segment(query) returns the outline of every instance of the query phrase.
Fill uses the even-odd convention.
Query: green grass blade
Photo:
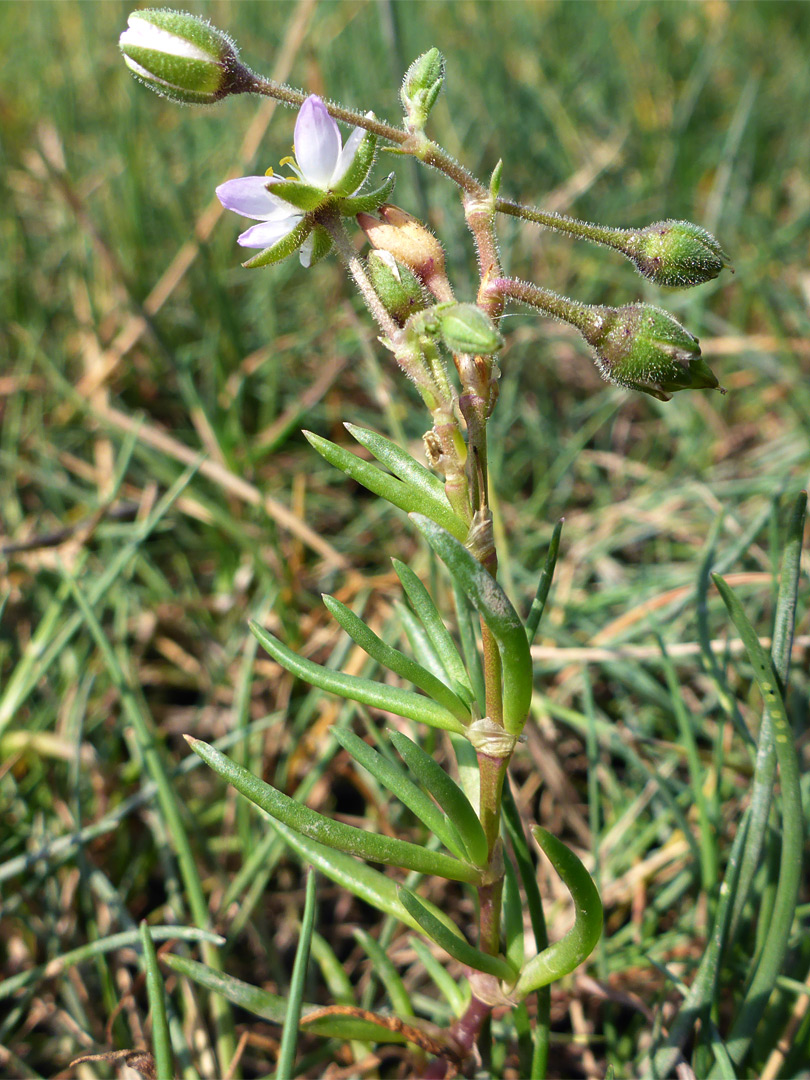
[[[333,820],[312,810],[275,789],[205,742],[185,736],[190,746],[211,768],[243,795],[284,825],[326,846],[370,861],[409,869],[454,880],[478,883],[481,875],[475,868],[453,857],[395,838],[380,835]]]
[[[758,868],[767,831],[773,792],[776,762],[773,722],[770,712],[767,708],[763,713],[759,735],[755,768],[750,793],[750,824],[747,844],[743,856],[730,933],[735,934]],[[796,615],[796,606],[801,565],[801,557],[807,498],[806,492],[801,492],[794,501],[782,558],[779,588],[776,603],[771,654],[774,669],[784,693],[787,685]]]
[[[360,484],[405,512],[420,512],[439,523],[454,535],[463,540],[467,534],[467,526],[451,509],[442,490],[440,499],[436,495],[435,491],[422,485],[417,487],[385,472],[349,451],[322,437],[305,430],[304,434],[312,446],[330,463]]]
[[[456,1017],[461,1017],[468,1003],[468,999],[463,988],[452,976],[432,952],[427,943],[420,938],[410,937],[409,942],[430,979],[447,1002]]]
[[[531,702],[532,686],[532,662],[525,629],[517,613],[501,588],[492,576],[475,558],[469,550],[447,532],[422,515],[412,513],[411,517],[417,527],[443,561],[482,617],[498,643],[503,671],[504,726],[510,734],[518,735],[525,724]]]
[[[397,798],[457,857],[466,861],[467,853],[451,823],[439,807],[416,785],[411,781],[403,769],[388,760],[362,739],[350,731],[332,726],[330,733],[349,754]]]
[[[468,674],[461,657],[426,587],[411,569],[397,559],[392,559],[393,566],[416,615],[422,624],[435,651],[441,660],[442,665],[454,689],[466,700],[472,703],[474,697]]]
[[[737,1068],[741,1066],[784,960],[800,886],[803,840],[803,821],[798,759],[776,672],[770,658],[762,646],[736,595],[717,573],[712,578],[744,643],[759,688],[772,721],[776,757],[779,766],[782,796],[782,843],[776,901],[766,938],[753,975],[727,1041],[729,1056]]]
[[[440,765],[419,746],[402,733],[391,730],[390,735],[391,741],[413,774],[444,811],[457,830],[465,846],[469,859],[477,866],[485,866],[488,858],[488,844],[481,822],[465,794]]]
[[[356,614],[334,597],[324,594],[322,598],[326,607],[342,627],[363,650],[380,664],[412,683],[458,719],[463,724],[468,724],[471,718],[469,708],[450,688],[419,664],[382,640]]]
[[[170,1034],[166,1011],[163,981],[158,964],[155,948],[147,923],[143,921],[140,925],[140,936],[143,953],[143,962],[152,1023],[152,1045],[155,1062],[156,1080],[173,1080],[174,1072]]]
[[[394,1012],[401,1016],[414,1016],[413,1008],[408,990],[392,962],[377,940],[365,931],[359,928],[353,928],[352,933],[355,939],[365,951],[371,964],[372,968],[385,988],[392,1005]]]
[[[559,979],[572,971],[592,952],[602,932],[603,911],[600,897],[591,877],[579,859],[566,845],[540,826],[533,826],[532,834],[571,893],[575,909],[575,921],[573,927],[559,940],[540,953],[526,964],[518,981],[516,993],[521,996]]]
[[[560,519],[555,525],[547,554],[545,563],[526,622],[526,634],[530,645],[534,640],[543,614],[552,582],[557,560],[564,519]]]
[[[140,930],[128,930],[93,941],[54,957],[47,962],[27,969],[0,982],[0,1001],[10,998],[20,990],[50,974],[51,978],[57,969],[60,973],[80,963],[119,949],[136,947],[141,943]],[[221,946],[226,944],[226,940],[213,932],[192,927],[158,925],[149,927],[152,941],[179,940]],[[408,919],[408,924],[418,930],[418,925]]]
[[[285,1080],[294,1075],[294,1067],[298,1038],[298,1029],[301,1013],[306,976],[309,960],[310,946],[314,925],[316,905],[316,879],[314,871],[310,868],[307,873],[304,913],[302,917],[300,934],[294,964],[277,1062],[276,1080]]]
[[[293,674],[314,686],[342,697],[436,727],[460,733],[464,733],[464,726],[454,715],[431,699],[407,690],[388,686],[368,679],[335,671],[299,656],[268,632],[252,621],[249,626],[265,650],[282,666]]]
[[[284,1024],[287,1012],[287,999],[185,957],[169,953],[161,959],[167,967],[215,993],[220,994],[232,1003],[265,1020],[278,1024]],[[367,1039],[380,1041],[380,1027],[367,1020],[346,1016],[324,1016],[306,1024],[306,1014],[322,1011],[322,1006],[302,1002],[301,1014],[308,1033],[345,1040],[354,1039]],[[395,1031],[386,1041],[404,1042]]]
[[[511,984],[517,976],[517,970],[504,959],[487,954],[469,944],[463,939],[449,932],[446,926],[433,915],[418,896],[403,886],[399,891],[401,901],[412,916],[419,924],[426,936],[438,944],[452,957],[467,966],[494,976]]]

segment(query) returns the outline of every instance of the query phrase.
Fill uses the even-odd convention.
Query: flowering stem
[[[503,298],[510,298],[524,303],[552,317],[573,325],[586,336],[598,331],[602,321],[602,313],[604,309],[571,300],[542,287],[516,279],[502,277],[492,279],[484,285],[486,292],[495,294]]]
[[[357,254],[347,234],[340,215],[331,209],[318,215],[318,222],[331,236],[339,257],[355,282],[368,309],[385,335],[391,340],[396,340],[399,334],[399,328],[390,315],[377,294],[363,267],[363,262]]]
[[[325,103],[328,112],[336,120],[365,129],[398,146],[404,151],[444,174],[466,192],[481,197],[488,196],[487,188],[437,144],[426,138],[424,134],[395,127],[372,116],[331,103]],[[300,107],[309,95],[276,81],[254,73],[254,81],[246,90],[278,100],[292,107]]]
[[[602,226],[553,212],[547,212],[518,203],[512,200],[497,198],[494,203],[495,211],[520,218],[563,233],[622,251],[628,239],[628,233],[632,230]]]

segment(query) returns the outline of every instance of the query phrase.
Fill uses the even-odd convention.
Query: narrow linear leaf
[[[446,531],[422,515],[410,514],[414,523],[446,565],[481,615],[498,643],[503,671],[504,726],[511,735],[519,734],[525,723],[531,703],[532,685],[532,661],[525,629],[509,599],[489,572],[480,564],[466,547]]]
[[[777,675],[770,658],[762,646],[737,596],[719,574],[712,574],[712,578],[743,641],[757,682],[772,723],[775,751],[780,771],[782,798],[782,843],[778,881],[773,913],[765,940],[753,975],[727,1041],[729,1056],[739,1070],[784,960],[801,881],[803,837],[803,819],[798,758]]]
[[[329,848],[290,829],[266,814],[267,824],[282,837],[285,843],[297,853],[302,860],[314,866],[326,876],[372,906],[417,931],[419,926],[406,910],[399,899],[397,881],[350,856]],[[435,916],[446,925],[450,931],[460,935],[460,931],[443,911],[426,901]]]
[[[440,523],[452,533],[463,539],[467,534],[467,526],[451,509],[442,490],[440,499],[435,492],[424,485],[418,486],[387,473],[353,453],[322,437],[305,430],[304,434],[312,446],[330,463],[369,490],[407,513],[418,511]]]
[[[573,927],[559,940],[540,953],[526,964],[515,989],[518,996],[524,996],[532,991],[556,981],[572,971],[589,956],[600,937],[603,923],[603,911],[600,897],[591,877],[579,859],[566,845],[540,826],[532,826],[532,835],[549,859],[571,894],[575,909],[575,921]]]
[[[530,646],[535,638],[545,607],[552,581],[558,555],[561,535],[564,519],[560,519],[555,526],[549,546],[544,567],[542,571],[535,595],[526,622],[526,633]]]
[[[489,854],[486,836],[478,816],[464,793],[440,765],[419,746],[402,733],[391,730],[390,735],[391,741],[413,774],[444,811],[457,830],[465,846],[469,858],[477,867],[486,865]]]
[[[440,681],[445,682],[449,681],[449,676],[424,626],[407,604],[401,601],[396,600],[393,605],[400,620],[410,648],[419,663],[433,674]]]
[[[458,630],[465,665],[475,694],[475,698],[481,715],[486,714],[486,691],[482,660],[479,651],[478,631],[474,623],[479,622],[465,594],[456,580],[452,578],[452,583]]]
[[[523,916],[523,906],[519,890],[517,874],[511,860],[505,855],[504,862],[505,877],[503,895],[503,912],[504,934],[507,961],[518,971],[522,969],[525,959]]]
[[[331,819],[314,811],[272,787],[204,741],[185,736],[192,750],[239,792],[273,817],[296,831],[331,848],[375,862],[409,869],[454,880],[476,883],[480,882],[480,872],[470,865],[450,856],[399,839],[372,833]]]
[[[316,904],[316,879],[314,871],[310,868],[307,873],[304,910],[291,980],[277,1063],[276,1080],[285,1080],[294,1075],[294,1067],[298,1038],[298,1027],[301,1015],[306,974],[309,962],[310,946],[314,927]]]
[[[407,566],[398,560],[392,559],[393,567],[418,618],[421,622],[455,690],[470,704],[475,700],[467,672],[461,657],[426,587],[415,573]]]
[[[427,944],[421,937],[409,937],[409,943],[429,977],[449,1005],[455,1017],[461,1017],[469,1003],[469,989],[468,984],[459,984],[446,969]]]
[[[354,641],[370,656],[382,665],[415,685],[464,724],[469,723],[471,717],[469,708],[453,691],[426,669],[397,649],[387,644],[345,605],[332,596],[323,593],[324,604],[333,616]]]
[[[399,889],[400,900],[428,937],[443,948],[450,956],[471,968],[484,972],[511,984],[517,978],[517,971],[503,958],[489,955],[470,945],[464,940],[448,932],[446,926],[435,918],[417,895],[404,887]]]
[[[293,674],[314,686],[342,697],[435,727],[460,733],[464,732],[464,725],[449,711],[432,700],[410,691],[381,684],[371,680],[331,670],[299,656],[268,632],[251,621],[250,628],[266,651],[282,666]]]
[[[286,999],[185,957],[174,954],[165,954],[161,961],[172,970],[209,990],[221,995],[234,1004],[268,1021],[279,1024],[284,1023],[287,1010]],[[349,1016],[327,1015],[306,1024],[307,1032],[322,1036],[343,1039],[380,1040],[380,1027],[370,1021]],[[309,1014],[323,1011],[321,1006],[313,1004],[302,1004],[302,1019]],[[405,1042],[396,1031],[384,1037],[386,1042]]]
[[[163,981],[159,967],[155,949],[147,923],[143,920],[140,925],[140,936],[143,953],[143,962],[146,979],[146,984],[152,1023],[152,1044],[157,1080],[173,1080],[174,1070],[171,1042],[167,1017]]]
[[[349,754],[397,798],[457,857],[466,860],[467,855],[460,838],[442,811],[421,789],[412,782],[403,769],[384,758],[381,754],[351,731],[332,726],[330,733]]]
[[[434,500],[442,501],[446,507],[450,508],[443,484],[438,477],[394,442],[371,430],[346,422],[344,426],[354,439],[372,453],[376,459],[385,465],[399,478],[428,495]]]

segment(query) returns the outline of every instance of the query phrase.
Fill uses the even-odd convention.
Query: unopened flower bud
[[[377,294],[387,310],[399,325],[403,325],[411,314],[423,310],[427,305],[427,299],[422,285],[414,273],[404,264],[400,263],[387,251],[371,250],[367,261],[369,277]]]
[[[604,378],[619,385],[647,393],[666,402],[674,392],[685,389],[719,389],[718,380],[702,358],[698,340],[667,312],[649,304],[632,304],[619,308],[597,307],[587,308],[588,318],[579,327],[596,352],[597,365]]]
[[[410,66],[404,78],[400,93],[401,100],[406,111],[406,120],[410,130],[422,130],[441,89],[445,75],[445,63],[442,54],[434,47],[417,58]]]
[[[397,261],[410,268],[437,298],[445,301],[452,294],[446,279],[444,251],[439,241],[428,228],[417,219],[393,204],[384,204],[378,208],[379,218],[363,213],[357,215],[357,221],[374,249],[389,251]]]
[[[724,267],[730,266],[730,260],[714,236],[701,227],[687,221],[665,220],[631,232],[622,248],[634,263],[642,275],[658,285],[674,287],[684,287],[697,285],[715,279]]]
[[[474,303],[453,303],[438,305],[434,309],[438,324],[438,333],[447,348],[454,353],[481,354],[485,355],[495,353],[503,347],[504,341],[496,326],[485,312]]]
[[[119,44],[127,66],[148,87],[163,96],[184,104],[211,104],[232,93],[246,92],[254,86],[255,78],[249,70],[240,63],[236,47],[229,37],[206,21],[193,15],[166,9],[144,9],[133,12],[128,18],[128,29],[121,34]]]

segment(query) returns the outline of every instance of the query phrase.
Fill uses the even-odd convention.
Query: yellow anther
[[[266,171],[264,175],[267,177],[271,177],[274,176],[274,170],[271,166]]]
[[[280,166],[293,165],[295,164],[295,158],[291,156],[283,157],[279,162]]]

